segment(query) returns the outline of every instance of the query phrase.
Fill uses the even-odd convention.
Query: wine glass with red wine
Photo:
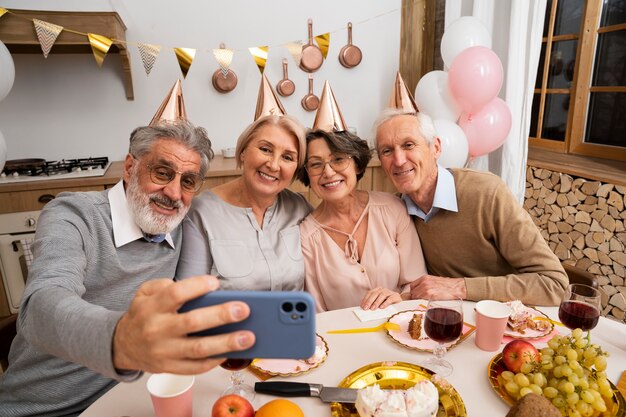
[[[601,296],[599,290],[590,286],[582,284],[570,284],[567,288],[559,307],[559,320],[567,327],[572,330],[579,328],[585,331],[589,331],[595,327],[599,320],[601,308]]]
[[[462,301],[459,297],[451,300],[431,300],[428,302],[427,309],[424,320],[424,330],[427,336],[439,344],[432,350],[435,357],[430,359],[424,363],[425,366],[441,376],[445,377],[450,375],[453,370],[453,366],[447,361],[443,359],[446,353],[446,348],[445,344],[453,341],[459,338],[462,332],[463,324],[463,316]]]
[[[250,365],[252,361],[251,359],[241,359],[229,358],[220,364],[221,367],[232,372],[230,378],[230,385],[223,391],[222,395],[236,394],[245,398],[252,403],[255,396],[255,392],[252,386],[244,382],[242,371]]]

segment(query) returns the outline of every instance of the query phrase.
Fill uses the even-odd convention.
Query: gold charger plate
[[[466,417],[467,413],[463,402],[457,391],[450,385],[443,381],[447,385],[444,390],[442,383],[433,378],[433,372],[417,365],[403,362],[380,362],[367,365],[355,371],[346,377],[339,383],[337,387],[359,389],[377,383],[382,389],[406,389],[411,387],[421,380],[432,380],[439,392],[439,406],[438,417]],[[359,417],[354,404],[332,402],[331,407],[331,416],[336,417]]]
[[[514,405],[516,401],[514,398],[509,395],[504,386],[500,384],[497,377],[506,369],[503,362],[501,353],[497,353],[491,360],[488,366],[488,377],[491,386],[498,396],[509,405]],[[609,381],[613,390],[613,395],[609,402],[605,400],[607,407],[607,411],[600,415],[604,417],[626,417],[626,401],[615,385]]]
[[[316,347],[320,346],[324,353],[323,357],[311,365],[303,360],[289,359],[254,359],[249,366],[263,375],[289,377],[303,374],[312,370],[318,367],[326,360],[329,351],[328,344],[321,335],[316,334]]]
[[[404,347],[414,350],[432,353],[434,348],[438,343],[426,336],[423,329],[421,330],[424,337],[417,340],[411,338],[408,332],[408,325],[415,312],[420,312],[425,314],[425,310],[407,310],[399,312],[389,317],[388,322],[398,324],[401,330],[386,330],[387,335],[396,343]],[[471,333],[475,331],[475,326],[464,322],[461,335],[457,340],[445,344],[447,350],[451,349],[467,338]]]

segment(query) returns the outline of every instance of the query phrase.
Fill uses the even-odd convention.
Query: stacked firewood
[[[527,170],[524,206],[531,216],[551,248],[561,261],[575,265],[596,275],[603,295],[603,315],[612,316],[623,321],[626,309],[626,209],[626,187],[572,176],[540,168],[528,167]]]

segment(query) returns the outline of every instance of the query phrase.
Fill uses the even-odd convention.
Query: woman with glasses
[[[410,298],[409,283],[426,273],[420,242],[402,201],[390,193],[357,190],[358,181],[362,178],[371,157],[371,152],[366,141],[346,131],[330,132],[318,129],[307,133],[307,156],[304,170],[300,170],[299,179],[321,199],[321,203],[300,225],[301,240],[306,272],[305,287],[316,299],[318,312],[360,305],[364,309],[384,308],[391,304]]]
[[[302,196],[287,189],[295,178],[304,161],[305,147],[304,127],[291,116],[270,114],[259,118],[244,130],[237,142],[235,154],[238,168],[242,168],[243,174],[236,179],[205,192],[196,197],[183,224],[184,238],[176,275],[177,279],[203,274],[216,275],[220,280],[220,288],[226,290],[302,290],[304,283],[304,264],[300,246],[299,223],[311,210],[311,206]]]

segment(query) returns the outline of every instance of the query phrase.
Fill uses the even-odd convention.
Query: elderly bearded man
[[[176,312],[184,302],[216,289],[219,284],[215,277],[199,276],[180,282],[172,281],[179,255],[182,237],[180,224],[201,185],[213,152],[205,130],[180,119],[175,123],[161,123],[136,129],[131,135],[129,153],[125,159],[123,180],[111,189],[99,192],[63,193],[45,207],[40,217],[33,248],[35,258],[31,267],[18,319],[18,332],[10,350],[8,371],[0,378],[0,416],[76,416],[120,381],[132,381],[141,376],[141,371],[192,374],[205,372],[219,364],[221,360],[209,358],[227,351],[246,349],[255,343],[252,332],[239,332],[210,337],[188,338],[187,333],[242,320],[249,315],[249,306],[238,301],[181,314]]]

